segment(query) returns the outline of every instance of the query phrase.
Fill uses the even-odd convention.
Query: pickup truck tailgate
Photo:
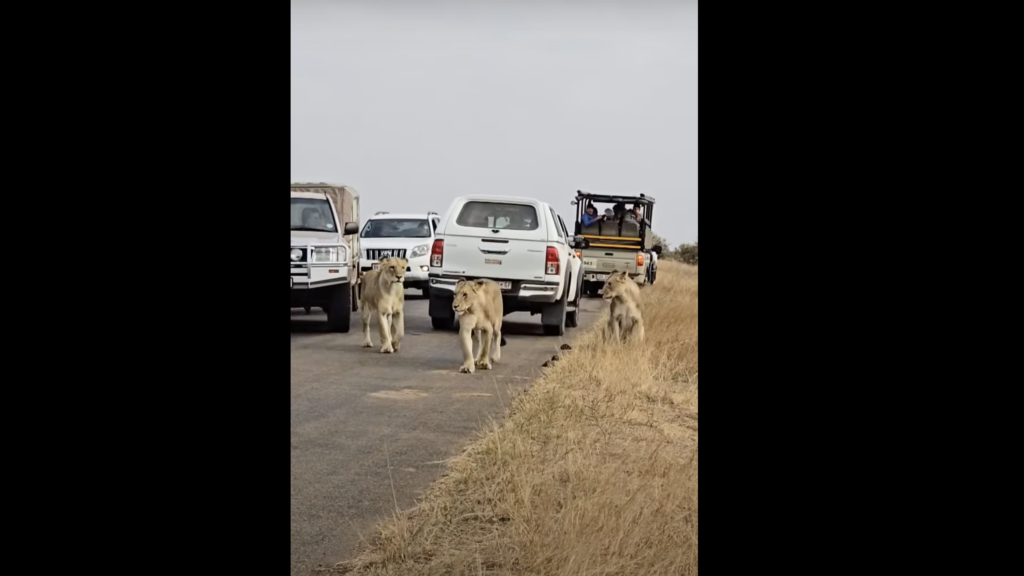
[[[605,276],[613,271],[628,271],[631,275],[637,273],[636,251],[607,249],[587,249],[582,251],[581,256],[583,263],[583,271],[586,275],[586,280],[592,280],[590,274],[601,274]]]

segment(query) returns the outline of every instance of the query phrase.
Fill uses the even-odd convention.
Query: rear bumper
[[[604,272],[581,272],[581,279],[585,282],[593,282],[604,283],[610,275]],[[629,277],[634,280],[644,279],[644,273],[628,273]]]
[[[551,282],[527,280],[517,280],[494,278],[495,281],[506,281],[511,283],[511,289],[501,291],[503,298],[511,298],[522,302],[537,303],[552,303],[557,301],[559,286],[558,282]],[[456,283],[463,277],[433,273],[429,275],[430,290],[440,297],[453,297]]]

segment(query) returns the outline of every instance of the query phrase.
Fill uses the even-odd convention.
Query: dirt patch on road
[[[411,399],[425,396],[428,394],[421,391],[410,389],[404,389],[400,390],[390,390],[380,391],[368,394],[369,396],[378,398],[393,399]]]

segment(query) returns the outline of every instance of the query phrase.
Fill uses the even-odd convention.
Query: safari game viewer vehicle
[[[590,296],[596,296],[612,271],[624,271],[642,287],[651,279],[651,252],[661,255],[662,247],[654,244],[651,229],[655,199],[643,194],[636,196],[595,194],[577,191],[577,197],[571,203],[578,208],[575,226],[576,233],[588,241],[588,246],[579,251],[582,261],[583,289]],[[589,205],[594,207],[601,219],[588,225],[583,224],[583,217]],[[641,212],[639,220],[632,216],[634,206],[639,206]]]
[[[532,198],[501,196],[473,195],[456,198],[441,219],[430,253],[429,276],[429,313],[434,329],[452,329],[457,318],[452,308],[455,286],[459,280],[485,278],[496,281],[501,292],[504,315],[519,311],[541,315],[544,335],[562,336],[566,327],[577,327],[582,290],[581,279],[581,262],[574,250],[585,245],[585,240],[570,235],[562,218],[548,204]]]
[[[317,183],[292,183],[291,189],[291,308],[321,307],[326,313],[329,327],[332,332],[349,332],[351,312],[357,309],[357,300],[354,296],[354,280],[358,278],[357,262],[359,253],[358,238],[358,193],[351,187],[339,184]]]

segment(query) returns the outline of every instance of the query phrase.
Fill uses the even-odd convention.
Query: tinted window
[[[427,219],[407,219],[389,218],[387,219],[373,219],[368,221],[359,235],[363,238],[429,238],[431,233]]]
[[[529,205],[491,202],[471,201],[466,203],[462,208],[456,220],[457,224],[465,227],[518,230],[538,230],[538,216],[534,207]]]
[[[569,237],[570,235],[560,215],[557,219],[559,223],[559,224],[564,232],[565,232],[565,237]]]
[[[549,208],[556,231],[559,237],[564,239],[565,237],[563,230],[560,225],[558,217],[553,208]]]

